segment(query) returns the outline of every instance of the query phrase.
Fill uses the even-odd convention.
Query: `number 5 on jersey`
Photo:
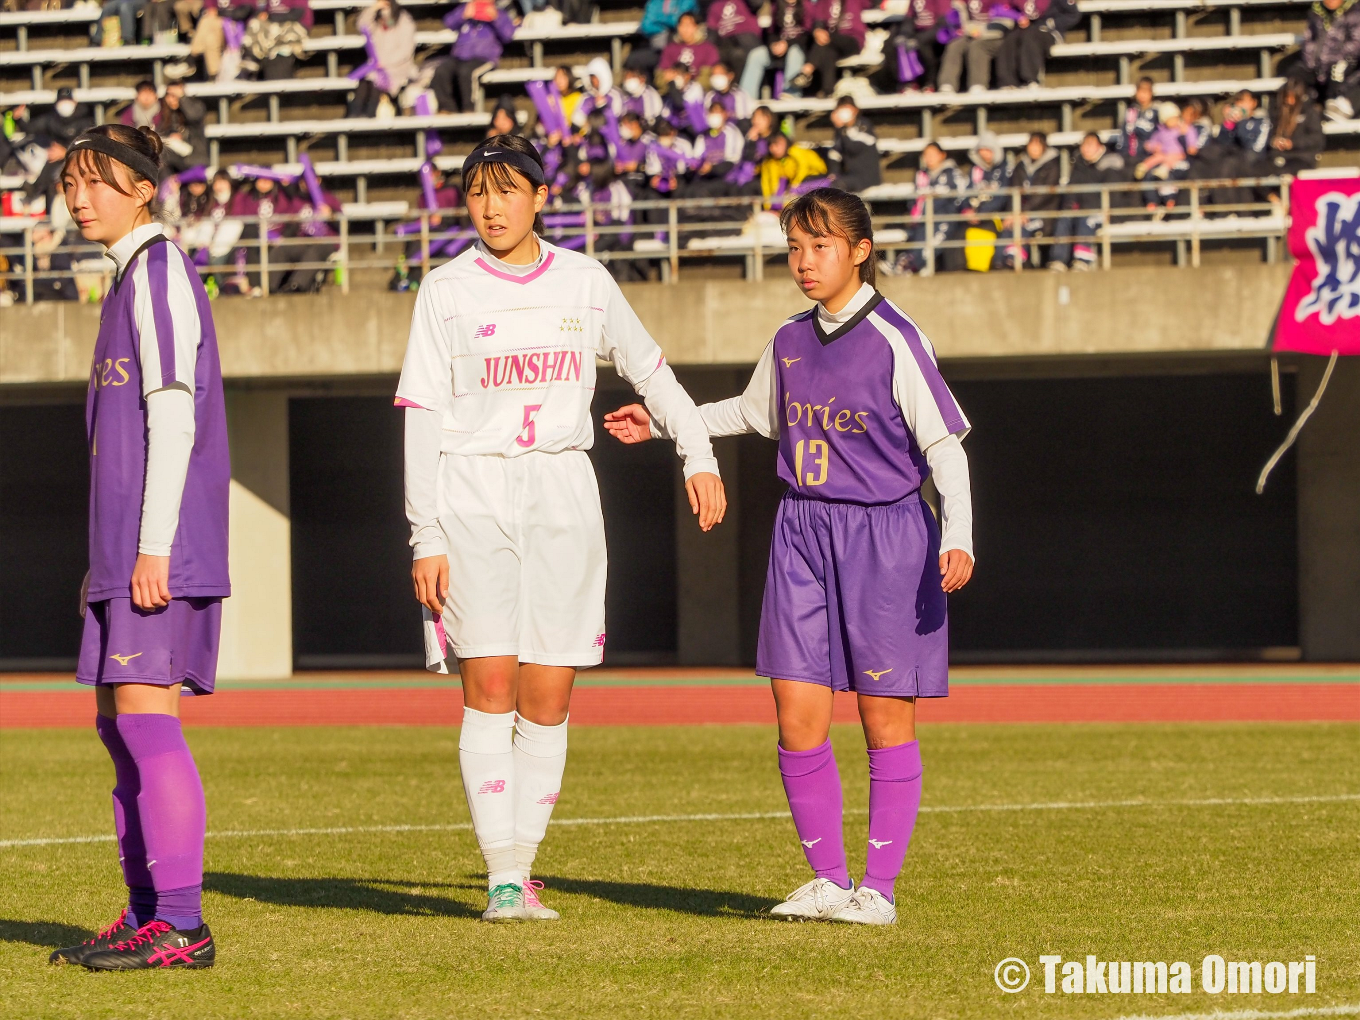
[[[536,438],[535,416],[542,406],[541,404],[523,405],[523,427],[515,442],[522,447],[529,448],[535,444]]]
[[[795,474],[800,484],[810,486],[822,485],[826,482],[829,463],[829,444],[824,440],[798,440],[795,449]],[[805,476],[803,469],[806,444],[806,454],[812,459],[812,464],[817,470],[815,476],[811,470]]]

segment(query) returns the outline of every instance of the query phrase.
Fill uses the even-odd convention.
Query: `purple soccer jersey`
[[[780,447],[778,475],[790,485],[776,517],[760,627],[756,671],[765,676],[824,684],[836,689],[881,696],[942,697],[948,694],[947,604],[938,569],[940,531],[918,491],[929,470],[923,450],[949,435],[967,432],[969,425],[940,374],[927,343],[910,319],[876,292],[857,313],[828,336],[813,309],[788,321],[773,340],[774,399]]]
[[[172,598],[228,596],[228,500],[230,473],[225,404],[216,338],[207,294],[188,255],[161,235],[156,235],[134,256],[104,300],[87,398],[87,428],[91,469],[89,516],[89,602],[130,597],[130,581],[138,553],[147,450],[146,394],[165,387],[190,388],[176,368],[176,320],[168,297],[171,274],[186,277],[193,291],[201,333],[193,377],[195,433],[170,560],[169,588]],[[138,288],[149,303],[159,365],[145,366],[137,299]]]
[[[894,503],[917,491],[929,471],[921,449],[948,434],[965,432],[968,426],[914,324],[881,295],[877,294],[828,341],[813,309],[793,318],[776,333],[774,344],[776,390],[779,404],[779,475],[796,492],[819,499],[867,504]],[[901,390],[898,383],[898,360],[910,357],[929,397],[916,386]],[[916,431],[908,427],[899,399],[913,403]]]

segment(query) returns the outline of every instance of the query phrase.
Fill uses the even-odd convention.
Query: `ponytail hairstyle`
[[[159,135],[150,127],[136,128],[121,124],[106,124],[89,128],[74,139],[68,149],[62,172],[63,176],[68,169],[75,169],[89,175],[95,175],[120,194],[131,196],[122,186],[114,167],[115,162],[121,165],[133,183],[146,182],[157,188],[162,167],[161,154],[164,145]],[[145,205],[153,216],[160,213],[160,202],[153,190],[153,196]]]
[[[795,227],[814,237],[837,237],[846,241],[848,248],[852,250],[863,240],[870,240],[870,249],[867,257],[858,267],[860,281],[876,287],[876,251],[873,245],[873,227],[868,209],[859,197],[851,193],[828,187],[821,187],[800,196],[783,208],[780,217],[780,226],[786,235]]]
[[[463,178],[464,203],[468,193],[481,183],[489,189],[524,189],[532,194],[541,186],[509,162],[489,161],[476,162],[464,171]],[[542,158],[532,143],[523,136],[512,134],[500,134],[484,140],[473,153],[475,157],[480,150],[490,147],[506,150],[518,157],[527,158],[537,165],[540,177],[546,177]],[[546,232],[541,212],[535,216],[533,230],[540,235]]]

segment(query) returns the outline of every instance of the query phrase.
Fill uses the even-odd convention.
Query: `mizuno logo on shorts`
[[[122,666],[127,666],[132,659],[139,657],[142,653],[141,652],[124,655],[116,654],[112,654],[108,657],[115,660]]]
[[[475,339],[489,337],[494,335],[496,331],[496,323],[489,323],[478,327],[473,335]]]
[[[863,671],[865,674],[870,676],[875,682],[879,681],[881,677],[892,671],[892,668],[879,671],[867,670]]]
[[[485,781],[478,790],[478,794],[501,793],[505,792],[506,781],[502,779]]]

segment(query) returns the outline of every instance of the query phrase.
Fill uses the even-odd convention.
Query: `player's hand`
[[[693,513],[699,516],[699,523],[702,531],[707,532],[723,520],[727,503],[724,486],[718,475],[708,472],[699,472],[686,481],[686,490]]]
[[[151,610],[167,606],[171,598],[168,588],[169,557],[138,554],[131,579],[131,594],[134,605],[143,610]]]
[[[974,561],[966,552],[956,549],[951,549],[940,555],[939,564],[942,577],[941,587],[944,592],[948,593],[956,591],[964,586],[971,578],[974,567]]]
[[[444,601],[447,597],[449,588],[449,566],[447,556],[441,554],[413,560],[412,576],[416,600],[427,608],[437,617],[442,614]]]
[[[86,616],[87,610],[87,601],[90,577],[90,572],[88,569],[80,586],[79,604],[78,611],[79,615],[83,620]]]
[[[641,443],[652,438],[650,427],[651,418],[643,404],[634,403],[604,415],[604,426],[616,439],[625,444]]]

